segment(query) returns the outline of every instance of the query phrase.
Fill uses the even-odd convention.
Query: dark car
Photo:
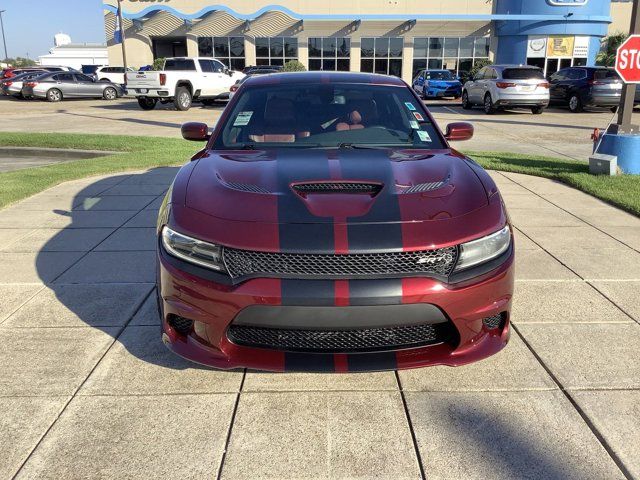
[[[433,97],[441,98],[442,97],[452,97],[456,99],[461,97],[462,91],[462,83],[448,70],[438,70],[420,70],[412,82],[413,89],[424,98]]]
[[[444,135],[416,93],[404,81],[391,76],[341,72],[308,72],[253,76],[241,85],[210,136],[206,124],[192,122],[181,127],[185,139],[207,142],[205,147],[181,168],[161,206],[158,221],[158,295],[164,343],[173,351],[193,361],[221,368],[248,367],[271,371],[298,370],[333,372],[383,370],[434,365],[461,365],[479,360],[500,351],[508,341],[514,277],[514,249],[509,218],[495,183],[477,163],[449,146],[449,141],[470,139],[474,127],[466,123],[449,124]]]
[[[623,83],[616,71],[610,68],[602,67],[571,67],[560,70],[549,77],[550,89],[550,99],[552,104],[568,106],[571,112],[580,112],[587,107],[608,107],[614,110],[619,105]]]

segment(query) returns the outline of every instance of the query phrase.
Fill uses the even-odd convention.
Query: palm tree
[[[618,48],[627,37],[626,33],[618,32],[607,36],[603,39],[601,51],[596,55],[596,64],[599,65],[610,67],[615,65],[616,56]]]

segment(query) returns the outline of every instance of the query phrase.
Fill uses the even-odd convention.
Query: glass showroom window
[[[350,71],[350,39],[345,37],[316,37],[308,39],[309,70],[338,71]]]
[[[402,73],[402,60],[403,38],[399,37],[379,37],[375,38],[361,38],[361,71],[393,75],[401,77]]]
[[[413,77],[422,69],[447,69],[458,75],[463,75],[471,70],[475,61],[479,59],[489,59],[489,37],[416,37],[414,43]]]
[[[198,37],[199,56],[204,57],[214,57],[222,62],[228,67],[235,70],[242,70],[245,66],[245,58],[244,37]]]
[[[257,65],[277,65],[281,66],[289,60],[297,60],[298,54],[298,49],[297,38],[293,37],[258,37],[255,39],[256,51],[256,61]]]

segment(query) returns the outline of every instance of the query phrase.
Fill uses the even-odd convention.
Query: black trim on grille
[[[427,276],[445,280],[455,267],[458,255],[458,248],[453,246],[439,249],[408,252],[388,252],[357,254],[307,254],[264,252],[234,249],[225,247],[223,251],[224,262],[231,277],[235,279],[254,276],[280,278],[313,278],[334,279],[383,278],[409,276]]]
[[[291,352],[330,353],[346,353],[384,351],[415,348],[445,343],[452,343],[459,341],[457,331],[450,321],[444,323],[401,326],[386,328],[379,328],[344,330],[313,330],[265,328],[249,326],[231,325],[227,331],[227,337],[233,343],[244,346]]]

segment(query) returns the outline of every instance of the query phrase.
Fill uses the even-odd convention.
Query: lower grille
[[[489,329],[495,329],[501,327],[503,324],[504,316],[506,315],[502,314],[498,314],[490,317],[487,317],[482,320],[484,325]]]
[[[226,266],[232,278],[251,276],[310,278],[357,278],[361,277],[417,275],[446,277],[450,274],[457,260],[457,247],[447,247],[439,249],[408,252],[375,253],[365,254],[303,254],[262,252],[225,248],[223,253]]]
[[[455,329],[449,322],[447,323],[352,330],[323,330],[279,329],[248,326],[231,325],[228,330],[227,335],[230,341],[239,345],[285,351],[298,351],[324,353],[380,351],[420,347],[453,341],[456,337]]]
[[[189,334],[193,327],[193,321],[189,319],[180,316],[172,315],[168,321],[169,325],[180,334],[185,335]]]

